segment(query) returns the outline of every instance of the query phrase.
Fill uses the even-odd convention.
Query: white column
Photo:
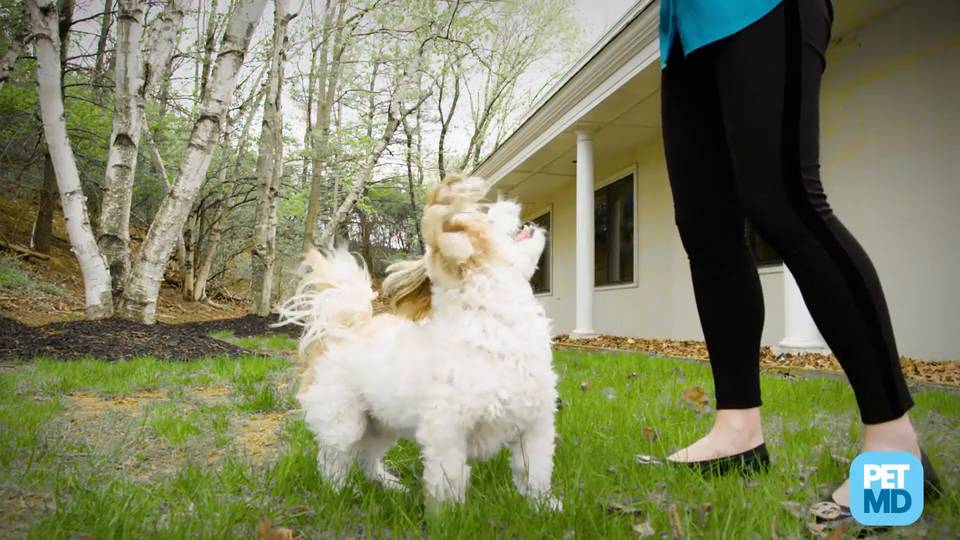
[[[594,238],[594,172],[592,136],[584,131],[577,131],[576,203],[576,324],[572,333],[572,337],[589,337],[595,335],[593,313],[595,257]]]
[[[825,352],[829,350],[809,312],[793,275],[784,264],[783,270],[785,338],[779,342],[779,350],[786,352]]]

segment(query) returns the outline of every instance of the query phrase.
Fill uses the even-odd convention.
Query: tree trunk
[[[410,214],[413,218],[417,241],[420,252],[423,253],[423,243],[420,222],[419,212],[417,208],[416,193],[414,186],[413,159],[413,132],[406,119],[404,119],[403,124],[406,142],[406,164],[408,191],[411,208]]]
[[[336,4],[328,0],[324,21],[324,40],[321,45],[320,58],[320,73],[318,77],[319,88],[323,91],[318,107],[316,121],[311,129],[312,179],[304,225],[304,235],[302,245],[304,251],[314,247],[314,236],[321,205],[321,197],[323,189],[323,174],[327,158],[330,129],[331,113],[336,100],[336,93],[342,68],[342,57],[346,47],[346,31],[343,21],[346,5],[345,0],[336,0]],[[327,44],[334,35],[332,50],[328,53]]]
[[[30,24],[29,15],[26,6],[21,6],[22,10],[20,20],[20,25],[17,29],[5,53],[0,59],[0,90],[2,90],[4,84],[13,70],[15,64],[30,38]]]
[[[284,0],[275,0],[274,32],[271,53],[270,71],[265,98],[256,172],[259,185],[251,254],[252,269],[250,299],[250,312],[263,317],[269,315],[272,305],[273,270],[276,254],[275,240],[276,236],[278,195],[283,164],[282,125],[281,104],[287,25],[289,21],[284,8]]]
[[[85,309],[87,318],[96,319],[110,317],[113,308],[110,287],[110,279],[105,260],[98,248],[87,215],[86,205],[74,156],[67,134],[61,85],[61,68],[59,60],[60,40],[56,27],[58,23],[57,11],[50,0],[27,0],[36,35],[35,48],[37,63],[38,93],[45,136],[58,183],[69,239],[80,266],[85,288]]]
[[[229,202],[236,194],[236,186],[241,185],[235,181],[239,175],[242,157],[248,140],[253,117],[265,93],[259,90],[259,82],[254,85],[255,91],[246,102],[250,107],[239,138],[234,162],[231,167],[222,166],[218,178],[218,185],[221,192],[215,204],[214,216],[210,225],[210,230],[204,243],[204,248],[198,251],[200,257],[199,262],[195,266],[195,281],[193,289],[194,300],[199,301],[207,297],[207,284],[211,278],[211,274],[216,255],[219,249],[222,238],[222,234],[229,208]],[[224,193],[229,168],[234,179],[234,187],[228,195]],[[224,147],[228,149],[229,145],[225,140]]]
[[[122,291],[123,280],[129,268],[130,252],[129,220],[141,128],[141,114],[137,104],[137,86],[141,77],[140,42],[143,29],[144,13],[143,5],[140,0],[119,0],[115,74],[115,91],[113,123],[104,182],[101,189],[101,210],[98,231],[98,243],[109,265],[114,295],[119,296]]]
[[[197,212],[190,212],[181,236],[184,247],[181,265],[182,295],[185,300],[193,300],[195,279],[194,278],[194,265],[197,242]]]
[[[145,103],[173,53],[178,30],[191,0],[170,0],[144,39],[142,39],[144,14],[142,0],[119,0],[120,8],[118,19],[115,76],[115,105],[105,178],[102,187],[102,203],[98,231],[98,242],[109,264],[114,294],[119,298],[130,264],[130,243],[129,230],[130,210],[141,135],[146,126]],[[141,42],[146,44],[145,55],[141,55]]]
[[[52,227],[54,213],[57,207],[59,194],[56,175],[49,152],[45,152],[43,186],[38,214],[34,225],[31,243],[31,247],[41,253],[49,254],[53,237]]]
[[[109,31],[112,21],[112,10],[113,0],[104,0],[104,6],[101,21],[100,34],[98,40],[94,70],[94,81],[97,83],[102,83],[105,71],[104,66],[106,54],[106,48],[109,35]],[[100,96],[103,92],[96,92],[96,96]]]
[[[53,218],[59,202],[59,192],[57,182],[57,178],[50,155],[49,149],[45,152],[44,173],[44,185],[37,217],[34,227],[34,234],[31,243],[39,246],[46,245],[46,250],[37,248],[41,253],[48,253],[52,237]],[[59,53],[61,99],[63,94],[63,78],[66,68],[66,62],[69,46],[69,34],[72,23],[72,17],[74,5],[73,0],[61,0],[59,5],[58,36],[60,40]],[[25,11],[30,9],[25,6]]]
[[[183,156],[176,182],[161,204],[126,281],[119,312],[122,317],[149,323],[155,322],[157,298],[166,262],[190,211],[208,169],[213,150],[220,138],[227,106],[236,86],[238,72],[242,65],[250,41],[264,7],[266,0],[238,0],[228,22],[208,90],[204,94],[200,109]]]

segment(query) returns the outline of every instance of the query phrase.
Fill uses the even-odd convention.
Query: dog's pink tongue
[[[532,237],[533,229],[525,226],[517,233],[516,238],[517,241],[521,241]]]

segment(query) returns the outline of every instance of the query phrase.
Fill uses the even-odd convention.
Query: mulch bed
[[[94,321],[85,320],[53,323],[38,327],[27,326],[13,320],[0,317],[0,360],[28,359],[40,356],[64,360],[71,360],[89,357],[110,360],[147,356],[168,360],[185,360],[216,356],[235,357],[252,354],[249,350],[207,336],[201,324],[172,325],[160,323],[148,325],[117,319]]]
[[[554,336],[554,343],[562,346],[635,351],[661,356],[687,358],[707,361],[709,357],[704,342],[691,340],[668,340],[633,338],[614,336],[602,336],[586,339],[572,339],[566,335]],[[960,387],[960,361],[925,361],[901,356],[901,366],[906,378],[936,384]],[[818,354],[784,354],[778,355],[769,347],[764,347],[760,350],[762,367],[772,369],[791,369],[836,372],[842,372],[840,365],[835,356]]]

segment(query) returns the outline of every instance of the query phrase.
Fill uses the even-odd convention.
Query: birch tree
[[[291,18],[285,11],[284,0],[275,0],[274,29],[271,48],[269,73],[264,104],[256,173],[259,186],[253,235],[251,288],[250,293],[250,312],[256,315],[267,316],[271,309],[274,262],[276,255],[277,202],[283,169],[283,148],[281,102],[285,56],[287,26]]]
[[[59,190],[56,173],[48,148],[44,157],[44,175],[39,208],[31,236],[31,247],[42,253],[49,253],[53,236],[53,219],[59,197]],[[63,95],[63,78],[67,68],[67,61],[70,38],[70,32],[73,22],[74,0],[60,0],[57,5],[58,17],[58,25],[60,78],[61,96]]]
[[[143,40],[144,6],[140,0],[119,0],[120,11],[118,15],[115,78],[115,105],[105,178],[101,189],[102,197],[98,243],[109,264],[114,294],[119,296],[130,265],[129,227],[133,188],[142,131],[147,128],[144,110],[146,99],[150,96],[175,49],[177,34],[190,0],[170,0]],[[146,44],[144,61],[141,61],[141,40]]]
[[[110,317],[113,307],[109,275],[106,263],[96,243],[86,211],[86,205],[75,160],[66,129],[61,83],[60,46],[58,27],[58,14],[51,0],[26,0],[35,34],[34,48],[37,60],[38,93],[44,132],[52,163],[56,175],[69,239],[82,273],[85,293],[85,312],[88,319],[97,319]]]
[[[226,110],[236,85],[238,73],[243,63],[249,44],[267,0],[237,0],[228,21],[213,71],[199,108],[199,112],[183,155],[176,181],[161,203],[125,283],[122,299],[119,306],[119,316],[147,323],[155,323],[157,299],[165,265],[187,218],[208,169],[214,148],[220,138]]]
[[[137,86],[141,77],[140,44],[144,21],[144,7],[140,0],[118,0],[119,8],[117,24],[114,115],[105,177],[101,191],[102,196],[98,243],[109,265],[114,294],[119,294],[126,271],[129,266],[129,220],[134,177],[137,161],[141,124],[140,110],[137,105]]]
[[[316,120],[310,128],[310,143],[312,176],[304,227],[304,233],[302,245],[304,251],[314,246],[314,235],[321,206],[325,162],[328,156],[331,116],[335,103],[342,68],[343,56],[347,47],[347,29],[344,23],[346,4],[345,0],[326,0],[323,23],[323,36],[320,46],[318,65],[319,74],[315,76],[317,86],[320,92],[316,116]],[[310,92],[314,92],[314,87],[310,87]],[[332,46],[328,45],[332,41]]]
[[[4,84],[9,77],[17,60],[28,43],[30,36],[30,20],[26,4],[20,7],[21,13],[19,24],[7,49],[0,59],[0,90],[2,90]]]

